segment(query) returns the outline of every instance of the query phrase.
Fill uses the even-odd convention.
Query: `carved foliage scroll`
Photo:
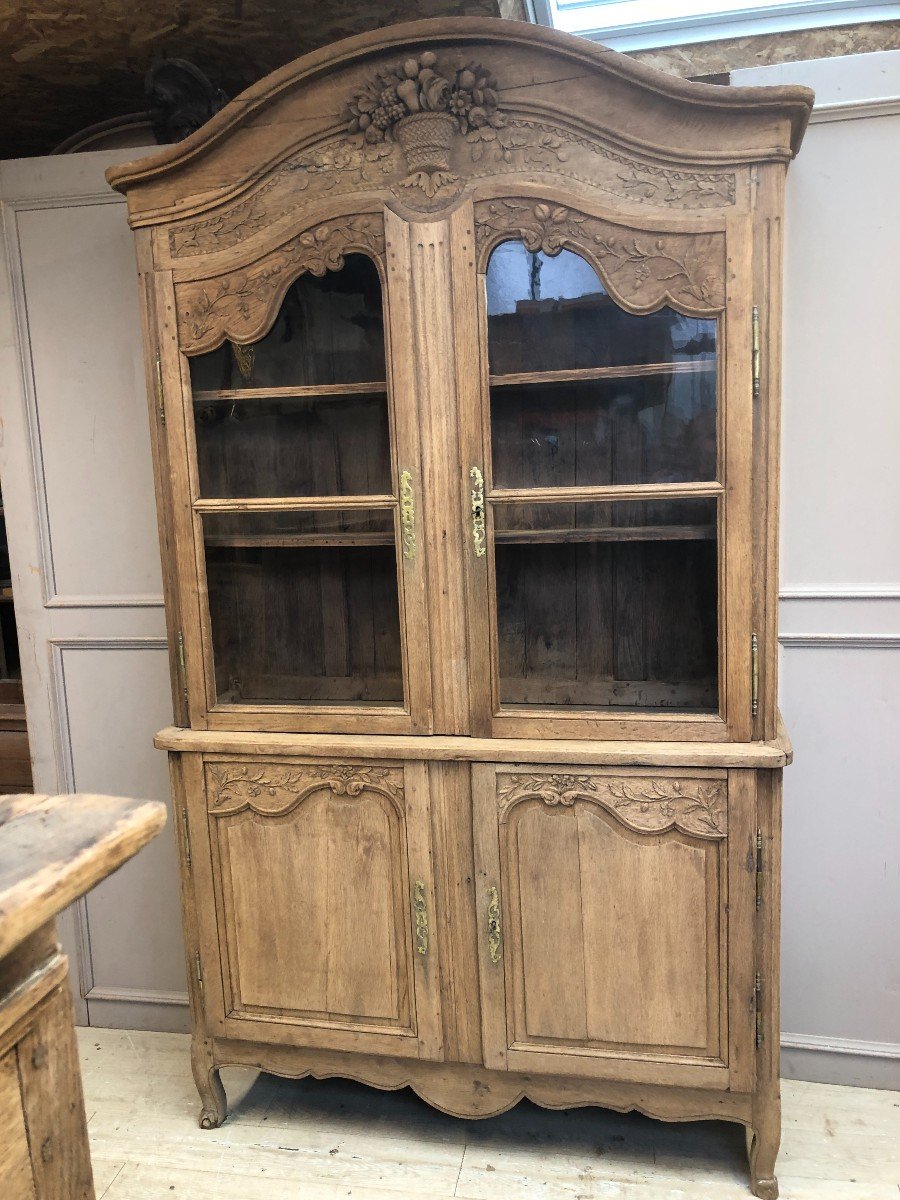
[[[180,341],[183,350],[191,354],[212,349],[227,338],[240,345],[256,341],[267,331],[290,284],[305,271],[318,276],[343,268],[345,255],[353,251],[365,252],[380,260],[384,253],[383,219],[380,215],[371,214],[339,218],[320,223],[300,233],[250,266],[208,279],[181,283],[177,288]]]
[[[613,814],[627,827],[638,832],[659,833],[676,828],[684,833],[703,838],[724,838],[727,833],[726,785],[724,780],[668,779],[657,777],[613,777],[588,774],[535,773],[531,774],[499,774],[497,795],[501,822],[506,820],[512,808],[522,800],[537,798],[550,807],[570,807],[580,800],[597,804]]]
[[[269,763],[222,762],[206,764],[208,804],[210,812],[215,816],[234,815],[248,809],[262,815],[285,815],[315,791],[329,789],[333,794],[355,798],[365,791],[373,791],[385,796],[401,812],[403,804],[403,769],[363,764],[332,763],[293,765]]]
[[[725,303],[725,245],[722,233],[653,233],[624,227],[592,217],[567,206],[545,204],[525,198],[479,201],[475,206],[476,237],[482,269],[490,250],[502,240],[520,239],[530,251],[541,251],[553,257],[564,248],[575,250],[593,263],[612,297],[623,307],[635,313],[648,313],[668,304],[691,315],[709,315],[723,310]]]
[[[169,231],[169,249],[174,260],[234,247],[294,212],[301,198],[387,190],[415,211],[436,211],[455,201],[469,182],[519,173],[547,175],[641,205],[676,211],[731,207],[736,203],[737,180],[733,168],[697,169],[655,161],[632,152],[604,131],[533,100],[523,104],[520,82],[495,78],[489,66],[438,55],[424,46],[403,61],[386,64],[366,81],[361,91],[347,97],[346,126],[326,129],[275,167],[254,191],[208,216],[175,224]]]

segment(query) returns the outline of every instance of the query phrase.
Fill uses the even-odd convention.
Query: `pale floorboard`
[[[221,1129],[204,1133],[196,1124],[199,1105],[190,1071],[188,1038],[184,1035],[81,1028],[79,1037],[97,1200],[625,1200],[745,1200],[749,1196],[742,1129],[724,1123],[668,1124],[589,1108],[553,1113],[524,1102],[503,1116],[479,1123],[456,1120],[431,1109],[409,1091],[382,1093],[348,1081],[288,1081],[237,1068],[223,1072],[230,1103],[230,1118]],[[778,1168],[783,1200],[900,1200],[900,1093],[783,1081],[784,1134]]]

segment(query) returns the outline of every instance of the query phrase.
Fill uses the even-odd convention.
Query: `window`
[[[532,0],[534,18],[539,23],[596,40],[623,51],[785,31],[895,19],[900,15],[900,4],[874,3],[870,0],[783,0],[779,3],[771,0],[586,0]]]

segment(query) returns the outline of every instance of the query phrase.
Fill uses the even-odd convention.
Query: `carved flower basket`
[[[457,119],[449,112],[420,112],[408,116],[400,120],[395,127],[395,136],[405,156],[410,173],[422,172],[428,175],[438,172],[450,172],[449,153],[453,137],[458,129]]]

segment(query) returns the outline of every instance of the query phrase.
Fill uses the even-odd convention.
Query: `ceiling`
[[[0,75],[0,158],[45,154],[69,136],[95,123],[146,110],[144,75],[153,60],[174,56],[192,62],[230,97],[274,69],[312,49],[368,29],[419,18],[447,15],[522,15],[522,0],[390,0],[373,3],[361,0],[59,0],[0,1],[0,46],[4,47]]]

